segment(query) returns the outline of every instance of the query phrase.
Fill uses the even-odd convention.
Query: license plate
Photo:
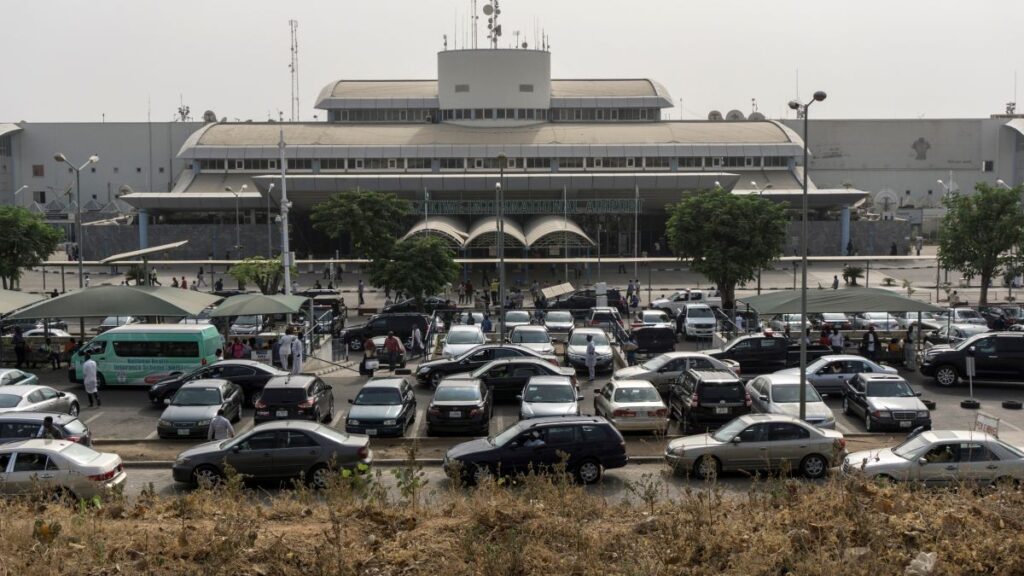
[[[461,418],[462,416],[462,412],[460,411],[453,411],[449,412],[449,417],[452,418]]]
[[[176,433],[180,436],[188,436],[191,430],[187,429],[178,429]]]
[[[715,413],[718,414],[729,414],[731,410],[727,407],[716,407],[715,409]]]
[[[277,411],[276,412],[276,417],[283,418],[287,418],[289,414],[287,410],[279,410]]]
[[[378,432],[377,429],[367,429],[366,432],[366,434],[372,436],[377,435]]]
[[[911,421],[900,421],[898,425],[902,428],[910,428],[912,423]]]

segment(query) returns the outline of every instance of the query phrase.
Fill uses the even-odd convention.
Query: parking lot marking
[[[97,419],[105,413],[101,411],[102,412],[98,412],[87,419],[82,422],[87,425]]]
[[[157,431],[153,431],[152,433],[148,435],[145,439],[148,440],[156,439],[158,437],[158,433]]]
[[[851,434],[856,433],[859,431],[854,429],[849,426],[844,422],[837,420],[836,423],[836,429],[840,432],[844,434]]]
[[[344,413],[340,411],[336,411],[335,415],[329,424],[329,427],[336,428],[339,422],[343,417]]]
[[[254,418],[245,418],[239,422],[237,427],[235,431],[237,435],[241,434],[254,427]]]

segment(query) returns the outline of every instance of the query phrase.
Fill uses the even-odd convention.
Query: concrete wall
[[[534,50],[487,49],[444,51],[438,53],[438,92],[440,107],[444,109],[473,108],[522,108],[547,109],[550,105],[550,66],[551,56],[549,52]],[[529,84],[533,86],[533,92],[520,92],[520,84]],[[468,85],[469,92],[455,92],[456,85]]]
[[[265,224],[243,224],[239,228],[242,250],[240,255],[233,247],[236,241],[236,232],[233,223],[229,225],[155,224],[149,226],[149,246],[156,246],[189,239],[188,244],[171,252],[152,256],[153,260],[172,259],[207,259],[212,254],[215,259],[224,259],[227,251],[231,251],[231,258],[267,255],[268,244]],[[85,253],[87,259],[99,259],[110,255],[139,249],[138,226],[96,226],[85,229]],[[274,229],[273,248],[275,252],[280,250],[278,229]]]
[[[896,220],[876,221],[856,220],[851,222],[851,239],[855,253],[859,255],[889,255],[892,242],[896,242],[900,256],[908,254],[911,246],[911,225],[910,221]],[[841,254],[840,245],[840,221],[808,221],[808,256],[833,256]],[[788,256],[800,256],[801,223],[797,221],[788,222],[784,253]]]

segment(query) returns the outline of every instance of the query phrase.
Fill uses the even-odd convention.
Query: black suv
[[[746,390],[742,380],[730,370],[722,369],[707,369],[701,370],[689,369],[679,376],[669,388],[668,400],[670,416],[679,419],[684,433],[692,426],[702,430],[722,424],[739,416],[750,413],[752,400]]]
[[[420,384],[429,384],[435,388],[440,381],[448,375],[472,371],[496,359],[525,357],[542,359],[551,362],[554,366],[559,366],[557,357],[551,356],[545,356],[523,346],[496,343],[479,345],[457,357],[449,359],[438,359],[421,363],[416,370],[416,378]]]
[[[472,484],[490,475],[510,476],[553,470],[564,462],[565,470],[575,476],[581,483],[591,484],[599,481],[604,469],[623,467],[628,461],[623,437],[605,418],[591,416],[538,418],[521,421],[492,438],[478,439],[456,445],[446,453],[443,463],[444,471],[451,477],[457,473],[462,481]]]
[[[61,434],[61,439],[82,444],[86,446],[92,446],[92,435],[86,425],[75,416],[65,414],[28,412],[12,412],[10,413],[0,414],[0,443],[5,443],[34,438],[36,437],[46,417],[52,417],[54,426]]]
[[[319,378],[307,375],[291,375],[287,376],[276,376],[267,382],[259,399],[256,403],[254,421],[258,424],[265,421],[296,419],[330,423],[334,417],[334,399],[331,385],[326,384]]]
[[[211,365],[202,367],[187,373],[174,375],[164,379],[149,387],[148,393],[151,403],[162,407],[165,400],[170,398],[186,383],[194,380],[205,379],[220,379],[227,380],[239,386],[245,394],[245,406],[254,406],[261,393],[264,386],[272,377],[285,375],[289,373],[256,361],[237,359],[219,361]]]
[[[432,296],[423,299],[421,309],[417,309],[416,303],[415,299],[409,298],[384,307],[381,312],[385,313],[425,312],[428,314],[438,311],[443,311],[456,310],[457,306],[450,301],[452,300],[439,296]]]
[[[571,310],[574,317],[581,320],[590,314],[590,309],[597,306],[597,297],[595,289],[583,289],[566,296],[561,297],[556,301],[549,304],[548,309],[566,309]],[[624,298],[618,289],[611,288],[607,289],[607,305],[618,309],[621,314],[628,314],[628,309]]]
[[[384,336],[392,332],[404,342],[411,338],[414,326],[419,325],[422,336],[426,336],[429,319],[426,315],[415,313],[388,313],[374,315],[364,324],[351,326],[343,330],[338,334],[338,338],[352,351],[358,351],[362,349],[363,343],[367,337]]]
[[[1024,333],[1016,332],[999,332],[978,334],[954,346],[938,345],[925,351],[920,371],[923,375],[933,377],[938,385],[945,386],[952,386],[967,377],[966,365],[969,354],[973,351],[975,364],[975,380],[990,381],[1024,381]]]

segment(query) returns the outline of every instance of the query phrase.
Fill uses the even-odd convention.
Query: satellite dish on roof
[[[726,120],[731,121],[741,121],[745,120],[745,115],[741,111],[734,109],[729,112],[726,116]]]
[[[767,118],[761,113],[755,111],[748,116],[746,120],[753,121],[763,121]]]
[[[723,117],[720,111],[714,110],[708,113],[707,119],[710,121],[722,121]]]
[[[482,9],[483,13],[486,15],[490,16],[493,12],[494,10],[491,4],[485,4]]]

